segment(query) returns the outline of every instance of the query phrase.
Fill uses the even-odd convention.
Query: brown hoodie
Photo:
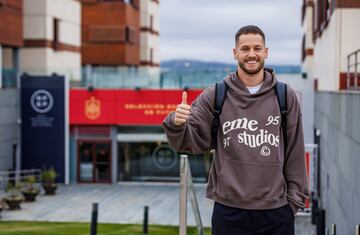
[[[305,202],[308,196],[308,186],[305,165],[303,132],[300,107],[295,92],[289,87],[287,94],[288,115],[287,120],[287,131],[288,145],[284,156],[284,145],[281,124],[281,115],[274,88],[276,81],[274,74],[266,71],[263,85],[257,93],[251,95],[243,82],[239,79],[236,73],[232,73],[224,79],[228,86],[227,96],[225,100],[220,118],[220,126],[218,131],[216,156],[211,167],[206,195],[207,197],[225,205],[246,209],[270,209],[277,208],[289,203],[295,213],[300,208],[304,208]],[[170,113],[163,122],[163,126],[171,146],[178,151],[199,154],[209,149],[211,141],[211,125],[213,116],[215,93],[215,86],[211,86],[203,91],[191,105],[191,113],[186,123],[180,126],[174,125],[174,112]]]

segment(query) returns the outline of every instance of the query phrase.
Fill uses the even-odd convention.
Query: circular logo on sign
[[[166,145],[159,145],[154,151],[152,155],[152,158],[154,165],[160,169],[167,170],[172,168],[176,165],[177,161],[177,155],[175,151],[168,146]]]
[[[267,146],[263,146],[261,149],[261,155],[264,156],[269,156],[271,152],[269,148]]]
[[[31,105],[34,110],[39,113],[45,113],[49,111],[50,111],[53,106],[54,102],[53,96],[47,91],[43,89],[39,89],[41,90],[37,90],[32,94],[31,99]]]

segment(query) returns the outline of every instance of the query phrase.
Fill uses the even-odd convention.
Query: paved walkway
[[[38,195],[36,203],[22,203],[22,209],[17,211],[12,211],[6,210],[2,212],[2,220],[54,221],[70,221],[89,222],[91,217],[92,202],[99,202],[99,223],[142,223],[144,206],[149,206],[149,224],[179,225],[179,184],[157,183],[121,183],[117,185],[81,184],[67,186],[59,185],[57,196],[52,196]],[[205,198],[205,185],[200,185],[195,185],[196,193],[204,226],[210,227],[213,202]],[[296,225],[297,235],[303,234],[310,235],[314,234],[314,229],[309,222],[309,216],[297,216],[296,221]],[[190,201],[188,204],[188,225],[195,225],[194,215],[193,217]]]
[[[3,211],[2,216],[2,220],[27,220],[50,221],[74,221],[89,222],[91,217],[92,202],[99,202],[99,222],[116,223],[142,223],[144,206],[149,206],[149,223],[158,224],[163,224],[178,225],[179,221],[179,184],[136,183],[124,184],[114,185],[84,184],[65,186],[60,185],[56,196],[52,196],[38,195],[36,203],[22,203],[22,209],[18,211]],[[196,185],[196,192],[203,221],[205,226],[210,226],[211,218],[211,213],[213,205],[212,201],[205,199],[205,185]],[[188,224],[195,225],[195,221],[192,214],[190,202],[188,208]]]

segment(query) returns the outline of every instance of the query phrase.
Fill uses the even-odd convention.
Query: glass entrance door
[[[111,183],[111,141],[96,141],[78,140],[78,182],[92,182],[94,183],[101,182]]]

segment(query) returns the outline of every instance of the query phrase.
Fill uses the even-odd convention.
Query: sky
[[[269,49],[269,57],[266,62],[267,64],[290,65],[300,65],[300,61],[302,33],[300,20],[301,16],[301,8],[302,0],[187,0],[160,0],[160,36],[159,40],[160,58],[161,61],[176,59],[190,59],[231,63],[235,63],[232,54],[232,50],[234,46],[234,36],[237,30],[243,26],[250,24],[259,26],[264,32],[266,36],[266,45]]]

